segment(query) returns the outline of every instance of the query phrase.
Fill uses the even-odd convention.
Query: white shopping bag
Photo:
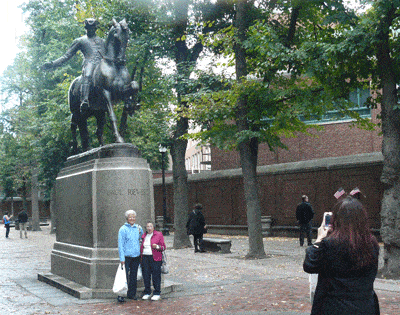
[[[128,288],[126,274],[125,269],[122,269],[122,267],[120,263],[119,265],[116,274],[113,287],[113,292],[119,295],[119,296],[126,295],[127,293]]]
[[[162,256],[162,260],[161,273],[163,274],[167,274],[169,273],[169,269],[167,260],[167,256],[165,251],[163,251]]]
[[[318,280],[318,274],[309,274],[310,292],[310,301],[312,305],[315,293]]]
[[[141,281],[143,278],[142,272],[142,268],[141,265],[139,265],[137,275],[137,281]]]

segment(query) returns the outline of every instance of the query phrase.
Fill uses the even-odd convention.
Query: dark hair
[[[202,205],[203,204],[198,203],[196,204],[195,204],[194,208],[200,210],[203,208]]]
[[[368,222],[368,214],[360,201],[348,195],[347,197],[340,199],[333,210],[332,223],[332,230],[329,234],[329,238],[334,240],[348,248],[349,252],[354,259],[355,266],[360,268],[372,264],[376,258],[374,254],[374,249],[378,244],[376,238],[371,233]]]
[[[302,201],[305,202],[308,197],[307,195],[302,195]]]

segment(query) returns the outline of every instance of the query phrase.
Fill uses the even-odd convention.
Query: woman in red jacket
[[[160,300],[161,286],[161,275],[162,257],[162,253],[166,248],[163,236],[161,232],[154,230],[154,226],[152,222],[148,222],[146,226],[146,233],[142,237],[141,253],[142,257],[142,264],[141,262],[143,278],[145,287],[144,294],[142,298],[144,300],[150,299],[154,301]],[[151,296],[151,288],[150,281],[152,277],[153,284],[154,290],[152,298]]]

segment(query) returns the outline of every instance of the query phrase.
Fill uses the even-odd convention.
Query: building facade
[[[301,200],[301,194],[307,194],[316,211],[314,226],[318,226],[322,220],[323,212],[331,209],[336,201],[333,195],[340,186],[348,192],[358,186],[366,197],[363,201],[370,216],[371,224],[375,231],[379,231],[380,221],[381,200],[383,193],[383,186],[380,182],[383,159],[381,154],[382,136],[378,125],[372,130],[358,128],[353,121],[346,116],[336,120],[333,112],[306,123],[321,125],[324,129],[320,130],[309,129],[311,135],[300,134],[295,138],[286,138],[282,140],[288,149],[277,149],[272,153],[266,144],[259,145],[258,166],[259,193],[262,205],[262,216],[271,216],[274,229],[289,230],[296,229],[295,207]],[[211,146],[210,155],[211,172],[201,173],[199,163],[200,157],[192,164],[189,158],[198,153],[187,153],[187,169],[195,171],[188,177],[190,206],[198,202],[204,204],[204,211],[208,225],[216,227],[221,231],[246,231],[247,227],[246,207],[243,190],[243,182],[238,151],[224,151]],[[369,119],[373,123],[378,124],[380,108],[371,109],[364,106],[365,100],[370,94],[369,90],[355,93],[349,97],[355,105],[355,109],[361,117]],[[167,210],[169,221],[173,224],[173,192],[172,181],[167,181]],[[155,180],[155,207],[156,215],[161,215],[160,183]]]
[[[282,141],[288,149],[277,148],[274,152],[270,151],[266,144],[260,144],[258,158],[258,166],[286,163],[311,160],[332,157],[338,157],[377,152],[381,152],[382,142],[382,137],[379,126],[377,124],[374,131],[358,128],[352,120],[344,118],[339,120],[323,119],[320,121],[310,121],[323,127],[323,130],[309,130],[312,135],[299,134],[296,138],[287,138]],[[238,151],[224,151],[215,147],[211,147],[211,160],[212,170],[222,170],[240,168],[240,159]],[[362,117],[369,118],[375,124],[379,123],[378,116],[380,112],[380,108],[374,109],[370,109],[362,105],[362,100],[360,100],[359,112]]]
[[[211,162],[211,149],[209,145],[202,145],[197,141],[190,139],[188,142],[187,148],[185,156],[185,162],[186,170],[191,174],[198,173],[206,171],[210,171],[212,169]]]

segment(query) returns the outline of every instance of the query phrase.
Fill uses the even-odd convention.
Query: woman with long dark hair
[[[312,273],[318,273],[318,281],[315,293],[311,314],[316,315],[327,314],[370,315],[380,314],[378,299],[373,289],[373,285],[377,272],[378,266],[379,246],[377,241],[370,231],[367,213],[360,201],[349,196],[340,200],[333,210],[330,226],[325,226],[325,215],[321,226],[318,230],[318,236],[316,242],[307,248],[305,260],[303,266],[305,272]]]

